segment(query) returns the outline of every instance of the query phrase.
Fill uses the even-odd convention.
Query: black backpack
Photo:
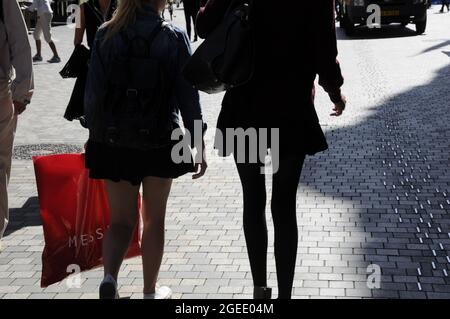
[[[147,38],[134,34],[130,35],[130,31],[121,33],[122,38],[128,47],[128,54],[114,59],[108,75],[108,83],[107,92],[101,115],[101,131],[102,141],[111,146],[145,150],[159,148],[169,145],[171,141],[171,134],[173,130],[169,100],[172,93],[173,80],[169,76],[167,63],[160,58],[152,56],[152,45],[154,40],[164,28],[162,21]]]

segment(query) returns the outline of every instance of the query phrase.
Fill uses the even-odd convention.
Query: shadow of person
[[[307,234],[320,223],[330,224],[328,235],[340,239],[334,249],[343,261],[347,261],[347,266],[334,272],[346,274],[351,267],[356,267],[359,274],[366,276],[365,267],[374,263],[381,268],[381,288],[370,292],[372,297],[432,298],[450,296],[450,257],[450,143],[450,89],[443,87],[443,83],[450,83],[450,64],[438,71],[430,82],[393,96],[373,109],[368,117],[354,125],[332,129],[326,133],[330,148],[327,152],[307,159],[299,187],[302,193],[314,194],[316,205],[314,212],[316,221],[314,226],[310,226],[307,221],[303,222],[303,233]],[[306,219],[310,213],[299,204],[299,210]],[[330,233],[335,230],[338,235]]]
[[[338,40],[354,40],[359,39],[372,40],[390,38],[401,38],[408,37],[417,36],[416,32],[412,29],[399,25],[384,25],[380,28],[369,28],[366,26],[362,26],[356,27],[352,36],[347,36],[342,28],[337,28],[337,36]]]
[[[4,237],[6,237],[23,228],[33,226],[40,226],[42,225],[39,213],[39,202],[38,197],[30,197],[21,208],[14,208],[9,210],[10,216],[8,226],[5,232]]]

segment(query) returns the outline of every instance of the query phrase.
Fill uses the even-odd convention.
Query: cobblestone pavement
[[[294,294],[298,298],[450,298],[450,216],[449,124],[450,90],[450,14],[437,14],[438,7],[429,10],[429,27],[425,35],[416,37],[412,29],[393,27],[381,31],[359,30],[353,39],[349,39],[338,29],[340,58],[346,79],[344,90],[349,100],[348,110],[342,118],[330,118],[331,105],[321,91],[316,106],[331,147],[327,152],[307,159],[298,192],[299,248]],[[172,286],[175,298],[251,298],[252,285],[241,223],[242,198],[237,173],[230,159],[223,161],[211,154],[209,171],[201,181],[193,183],[188,175],[175,182],[168,210],[166,252],[160,275],[160,284]],[[98,285],[102,275],[102,269],[82,273],[82,289],[71,289],[63,282],[44,289],[39,287],[43,241],[32,163],[21,155],[14,160],[10,192],[11,223],[3,242],[4,249],[0,254],[0,298],[96,298]],[[36,93],[29,109],[20,119],[16,140],[17,147],[40,144],[65,144],[78,149],[86,139],[86,132],[78,124],[65,121],[62,117],[73,84],[72,80],[62,80],[57,73],[63,65],[35,64]],[[140,298],[142,289],[141,260],[137,258],[124,262],[119,280],[121,297]],[[54,28],[56,43],[64,60],[71,54],[72,31],[66,27]],[[222,95],[202,96],[203,107],[210,127],[214,127]],[[368,265],[378,265],[382,270],[380,289],[368,289]],[[276,287],[276,278],[272,244],[269,253],[269,285]],[[213,133],[211,129],[206,137],[211,150]],[[177,11],[176,23],[182,25],[182,11]],[[50,57],[49,49],[45,48],[43,57]]]

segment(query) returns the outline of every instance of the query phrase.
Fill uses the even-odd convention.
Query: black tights
[[[296,202],[297,190],[305,156],[299,156],[280,160],[279,169],[273,176],[271,209],[274,226],[275,240],[274,244],[279,295],[279,299],[291,299],[298,244],[298,232],[296,212]],[[267,254],[268,238],[265,211],[266,201],[265,175],[261,174],[262,164],[236,164],[243,188],[244,206],[244,230],[253,279],[254,286],[261,287],[267,287]]]
[[[191,40],[191,33],[192,28],[191,23],[191,21],[194,27],[194,35],[195,39],[197,38],[196,25],[196,17],[198,12],[199,11],[194,8],[185,8],[184,10],[185,14],[186,24],[186,29],[189,39]]]

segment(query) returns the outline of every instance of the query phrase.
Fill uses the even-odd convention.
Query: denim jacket
[[[198,91],[187,82],[181,74],[182,68],[192,53],[189,41],[185,32],[172,25],[166,25],[152,43],[152,54],[166,62],[170,73],[169,78],[174,79],[172,94],[169,100],[172,121],[178,125],[180,124],[180,112],[184,126],[190,133],[194,132],[194,121],[203,120]],[[96,141],[99,137],[95,135],[95,125],[99,119],[93,119],[96,115],[96,109],[102,105],[106,95],[108,74],[113,59],[119,55],[125,55],[127,51],[127,44],[119,33],[104,41],[107,30],[107,25],[103,25],[98,31],[94,42],[85,93],[85,110],[87,125],[90,131],[90,139]],[[148,38],[156,26],[161,23],[161,19],[152,9],[147,6],[144,11],[137,14],[135,22],[128,26],[126,32],[132,32]]]

